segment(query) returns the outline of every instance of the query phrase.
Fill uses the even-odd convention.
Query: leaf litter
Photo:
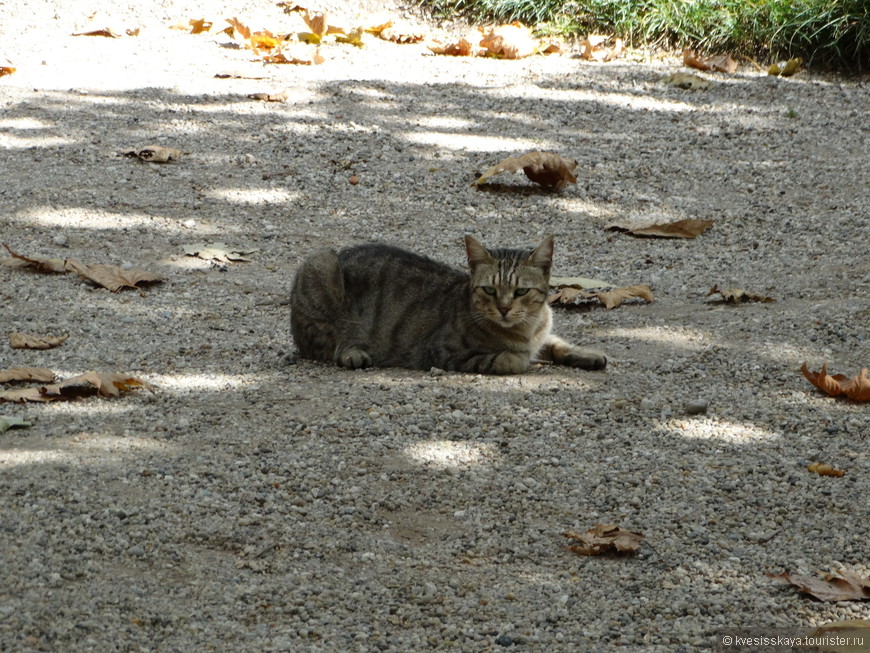
[[[521,170],[532,181],[542,186],[560,189],[570,183],[575,184],[576,178],[574,171],[578,163],[576,160],[563,157],[551,152],[537,151],[532,151],[517,157],[508,157],[499,162],[480,175],[471,185],[479,185],[487,182],[491,178],[504,172],[515,173]]]
[[[18,332],[14,332],[9,334],[9,343],[12,348],[21,349],[29,349],[44,350],[54,348],[59,346],[68,339],[68,335],[56,336],[37,336]]]
[[[822,577],[784,572],[780,574],[766,574],[776,582],[796,587],[801,591],[821,601],[831,602],[857,600],[870,600],[870,577],[863,577],[853,572],[844,569],[839,571],[839,575],[831,573],[825,573]]]
[[[855,401],[863,402],[870,401],[870,380],[867,368],[862,369],[858,374],[850,378],[842,374],[828,375],[827,370],[827,362],[823,363],[821,370],[817,372],[811,372],[804,361],[800,370],[809,382],[827,394],[833,396],[844,396]]]
[[[615,525],[598,524],[584,533],[569,531],[563,534],[567,538],[575,542],[567,548],[578,555],[592,556],[613,553],[621,554],[637,552],[644,537],[642,533],[629,531]]]
[[[695,238],[713,226],[714,220],[692,219],[684,219],[668,221],[659,221],[646,218],[627,218],[620,221],[614,222],[604,228],[608,230],[623,232],[633,236],[644,237],[675,238]]]
[[[0,383],[23,382],[27,382],[34,381],[44,383],[50,383],[55,381],[56,377],[53,371],[45,368],[14,367],[3,370],[0,370]]]
[[[113,373],[101,373],[90,371],[63,381],[48,385],[0,392],[0,402],[14,402],[18,403],[62,401],[94,396],[105,397],[116,397],[122,394],[141,388],[153,391],[153,386],[133,376]]]

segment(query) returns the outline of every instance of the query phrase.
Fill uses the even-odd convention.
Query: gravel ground
[[[110,400],[0,406],[34,426],[0,433],[0,651],[689,651],[710,649],[723,629],[755,627],[797,635],[834,619],[870,619],[868,602],[821,603],[770,582],[767,572],[849,570],[870,575],[868,408],[820,395],[799,374],[801,362],[851,375],[870,363],[869,85],[806,73],[784,80],[745,70],[696,93],[664,86],[660,78],[681,68],[676,61],[587,63],[569,55],[512,61],[434,57],[419,45],[326,46],[323,66],[261,66],[220,36],[166,30],[177,19],[232,16],[279,32],[286,17],[270,3],[157,2],[115,7],[101,26],[142,27],[139,36],[111,39],[70,36],[97,4],[0,1],[0,50],[19,70],[0,79],[0,239],[21,253],[148,268],[167,280],[143,291],[107,292],[69,276],[46,276],[0,267],[1,366],[45,366],[65,377],[91,370],[137,374],[157,387]],[[555,313],[557,333],[606,352],[611,362],[605,373],[546,367],[508,378],[385,369],[350,372],[307,362],[292,364],[287,297],[295,267],[312,248],[384,239],[460,265],[464,232],[489,244],[534,245],[548,232],[557,235],[556,273],[653,286],[653,304]],[[560,192],[542,192],[520,177],[500,176],[488,191],[470,188],[474,175],[506,156],[543,147],[580,160],[578,184]],[[646,534],[638,555],[582,558],[567,551],[563,532],[589,528],[609,522]],[[715,227],[694,240],[637,239],[602,228],[617,217],[662,216],[715,219]],[[183,244],[217,241],[256,250],[251,262],[216,265],[183,254]],[[160,166],[116,156],[117,152],[153,143],[183,149],[181,162]],[[60,348],[45,351],[10,349],[7,330],[70,336]],[[704,297],[713,284],[773,296],[777,302],[725,306]],[[251,102],[245,94],[289,89],[286,103]],[[809,473],[808,460],[845,469],[842,479]],[[256,72],[266,79],[215,79],[224,69]],[[686,414],[689,403],[704,404],[706,412]]]

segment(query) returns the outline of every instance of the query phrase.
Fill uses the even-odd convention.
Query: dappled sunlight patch
[[[503,137],[486,136],[464,133],[456,133],[437,131],[410,131],[404,133],[403,137],[406,141],[418,144],[442,147],[447,149],[486,152],[522,151],[540,149],[555,149],[559,146],[554,141]]]
[[[215,373],[201,374],[187,373],[179,374],[156,374],[148,375],[148,381],[154,385],[162,392],[181,394],[204,391],[213,392],[238,389],[251,386],[262,382],[261,376],[253,375],[235,375]]]
[[[0,470],[28,465],[51,464],[110,464],[121,458],[133,455],[140,456],[144,452],[172,449],[173,445],[153,439],[126,435],[119,436],[102,433],[82,433],[53,443],[55,446],[47,449],[21,448],[0,449]]]
[[[648,95],[638,95],[627,93],[609,93],[598,90],[584,89],[565,89],[547,88],[535,85],[524,85],[522,86],[508,86],[500,88],[482,89],[481,92],[491,96],[509,100],[524,99],[555,101],[573,104],[581,102],[609,105],[618,108],[626,108],[636,110],[648,110],[677,113],[698,111],[698,106],[694,104],[655,97]]]
[[[705,440],[717,440],[734,444],[741,445],[773,441],[779,438],[780,434],[749,424],[742,424],[725,421],[714,418],[689,418],[687,419],[674,419],[666,421],[662,428],[672,434],[687,438]]]
[[[270,204],[284,204],[300,198],[300,193],[278,188],[226,188],[207,191],[206,196],[237,204],[259,205]]]
[[[192,231],[178,219],[149,215],[144,213],[127,213],[123,214],[89,208],[63,208],[33,207],[8,216],[8,219],[20,223],[68,229],[111,230],[141,229],[146,228],[150,230],[174,233]],[[217,228],[205,223],[199,223],[197,230],[206,233],[212,233]],[[221,227],[222,231],[232,230],[232,227]]]
[[[615,328],[606,329],[601,331],[601,337],[648,341],[667,344],[688,349],[699,350],[712,340],[712,335],[705,331],[673,326],[666,327],[662,326],[651,326],[649,327]]]
[[[414,461],[423,464],[429,464],[443,468],[459,468],[477,466],[487,460],[495,457],[495,451],[492,444],[486,443],[475,443],[459,441],[438,440],[420,442],[407,446],[404,450],[405,455]]]

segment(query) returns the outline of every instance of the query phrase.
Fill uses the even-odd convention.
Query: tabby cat
[[[471,236],[464,237],[470,273],[396,247],[371,242],[337,251],[328,248],[314,253],[301,264],[294,281],[291,299],[293,336],[301,357],[330,362],[350,369],[370,366],[397,367],[426,370],[435,367],[449,370],[489,374],[515,374],[525,372],[534,358],[595,371],[606,366],[606,356],[600,352],[578,348],[551,334],[551,312],[547,300],[554,244],[552,235],[534,250],[487,249]]]

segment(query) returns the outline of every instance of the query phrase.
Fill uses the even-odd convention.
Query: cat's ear
[[[552,266],[552,262],[554,247],[554,239],[553,235],[548,235],[542,243],[536,248],[525,262],[526,265],[537,267],[542,269],[545,274],[549,274]]]
[[[486,248],[470,235],[465,235],[465,243],[469,267],[473,270],[480,264],[496,262]]]

